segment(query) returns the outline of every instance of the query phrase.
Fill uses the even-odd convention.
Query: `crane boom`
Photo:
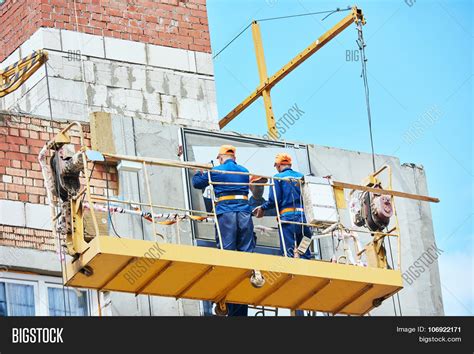
[[[353,23],[360,22],[365,25],[365,20],[362,10],[353,5],[351,13],[344,18],[338,23],[312,43],[292,59],[272,76],[267,78],[261,82],[259,86],[246,98],[219,121],[219,128],[223,128],[261,96],[269,95],[269,91],[279,82],[302,63],[345,29]],[[262,67],[261,63],[263,54],[263,50],[259,50],[261,43],[259,37],[254,34],[255,44],[257,51],[257,60],[260,64],[259,69]],[[276,130],[274,119],[267,119],[268,125],[268,129],[270,136],[275,136]],[[267,117],[270,113],[271,107],[267,107],[267,102],[265,102],[266,105]],[[271,101],[267,100],[269,105],[271,105]],[[253,26],[257,25],[254,21]],[[254,32],[258,30],[255,27]]]
[[[17,89],[41,67],[48,59],[48,53],[42,50],[38,50],[26,57],[0,71],[0,97],[3,97],[13,92]]]

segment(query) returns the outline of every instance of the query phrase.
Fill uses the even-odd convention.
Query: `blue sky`
[[[423,165],[427,173],[429,194],[441,198],[441,203],[431,205],[437,244],[444,252],[439,258],[445,313],[449,315],[474,315],[474,280],[473,185],[474,173],[472,156],[473,80],[473,1],[392,1],[360,1],[356,4],[363,9],[368,24],[364,27],[372,113],[374,141],[376,153],[398,156],[401,161]],[[285,139],[368,152],[370,148],[362,82],[360,61],[346,61],[347,51],[356,50],[357,31],[352,25],[272,89],[273,108],[277,119],[295,103],[305,112],[305,119],[297,122],[285,135]],[[253,19],[257,19],[348,7],[351,3],[337,1],[295,0],[207,0],[213,53],[217,52]],[[258,75],[253,48],[251,31],[249,29],[216,58],[214,63],[219,115],[223,116],[258,86]],[[268,71],[271,75],[300,51],[340,20],[346,13],[337,13],[322,21],[324,14],[260,23]],[[224,129],[228,130],[263,135],[266,129],[265,116],[262,101],[257,101]],[[406,134],[415,129],[417,133],[408,140]]]

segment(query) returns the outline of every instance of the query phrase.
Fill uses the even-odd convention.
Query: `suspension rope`
[[[334,13],[338,12],[342,12],[351,10],[351,7],[348,7],[344,9],[337,8],[332,10],[328,10],[316,12],[303,13],[299,14],[283,16],[278,17],[266,18],[255,20],[258,22],[270,21],[275,20],[285,19],[299,17],[315,15],[322,14],[329,14],[322,19],[323,20],[328,17]]]
[[[337,12],[341,12],[348,11],[352,9],[351,6],[349,6],[345,9],[342,9],[338,8],[335,10],[331,12],[323,18],[322,19],[321,21],[323,21],[327,18],[333,14]]]
[[[364,40],[362,28],[362,23],[359,19],[357,22],[358,39],[356,42],[358,46],[361,53],[361,60],[362,68],[361,77],[363,78],[365,97],[367,113],[368,120],[369,134],[370,138],[372,159],[373,171],[376,172],[375,158],[374,145],[372,129],[372,122],[370,105],[369,92],[369,88],[367,76],[367,67],[366,65],[367,61],[365,53],[365,49],[366,45]]]
[[[267,18],[258,19],[248,24],[236,35],[220,50],[212,57],[215,59],[247,30],[251,26],[253,22],[261,22],[277,20],[293,18],[307,16],[322,14],[328,14],[321,20],[323,21],[328,17],[335,13],[340,12],[350,11],[352,7],[348,7],[343,9],[337,8],[333,10],[329,10],[316,12],[311,12],[292,15],[283,16]]]
[[[358,33],[358,39],[356,42],[359,48],[361,55],[361,59],[362,69],[361,76],[363,79],[365,96],[367,113],[368,121],[369,133],[371,148],[372,165],[374,173],[376,172],[375,157],[372,124],[371,112],[370,105],[370,95],[367,74],[367,59],[365,53],[365,49],[366,45],[364,40],[362,26],[362,21],[358,20],[356,24],[357,29]],[[390,253],[391,263],[392,269],[394,269],[393,253],[391,244],[389,236],[388,241]],[[402,309],[399,294],[396,294],[397,299],[399,312],[400,316],[402,316]],[[395,300],[394,296],[392,296],[393,307],[395,315],[397,315]],[[399,253],[402,250],[398,250]]]
[[[58,243],[58,249],[60,261],[61,268],[61,272],[63,275],[62,293],[63,297],[63,304],[64,316],[67,316],[66,299],[66,293],[67,291],[67,300],[70,305],[70,293],[66,289],[64,282],[64,275],[67,280],[66,252],[62,244],[61,233],[57,231],[56,226],[52,223],[53,232],[56,234]],[[46,61],[45,68],[45,72],[47,91],[47,97],[49,104],[49,109],[50,121],[53,121],[52,106],[50,90],[49,78],[48,67],[49,63]],[[57,198],[58,204],[57,202],[55,206],[57,216],[62,212],[62,202],[60,199],[60,189],[59,184],[55,180],[56,188]],[[50,200],[50,204],[55,202],[52,201],[54,197],[51,192]]]
[[[251,23],[250,23],[242,30],[231,40],[216,54],[213,56],[213,60],[214,59],[226,49],[238,38],[251,26]]]
[[[389,246],[391,263],[392,269],[395,269],[394,266],[393,254],[392,249],[390,238],[389,236],[388,238],[388,242]],[[401,317],[402,315],[402,311],[400,299],[398,291],[396,294],[398,305],[399,313]],[[395,300],[393,296],[392,297],[393,302],[394,308],[395,306]],[[398,250],[399,253],[402,250]],[[388,227],[387,230],[388,232]]]

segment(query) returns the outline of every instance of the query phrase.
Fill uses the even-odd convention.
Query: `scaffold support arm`
[[[0,71],[0,97],[3,97],[13,92],[17,89],[41,67],[48,59],[48,52],[41,50],[35,51],[30,55],[11,65]]]
[[[343,19],[297,55],[273,75],[259,85],[254,92],[253,92],[218,122],[221,129],[231,122],[233,119],[248,107],[266,92],[267,92],[302,63],[329,42],[353,23],[359,21],[365,24],[365,20],[361,9],[354,6],[350,14]]]

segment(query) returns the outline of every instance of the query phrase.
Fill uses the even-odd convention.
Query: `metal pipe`
[[[149,204],[145,203],[131,201],[125,200],[120,200],[114,199],[98,196],[93,196],[92,198],[97,201],[108,201],[116,203],[123,204],[134,205],[149,206]],[[186,212],[199,213],[209,215],[213,215],[213,213],[211,213],[204,211],[174,207],[153,204],[153,207],[158,209],[177,210]]]
[[[281,221],[279,209],[274,180],[272,186],[275,202],[275,208],[277,216],[277,220],[280,233],[280,241],[283,247],[284,255],[286,257],[288,257],[287,252],[286,245],[283,234],[282,227],[282,221]]]
[[[210,170],[214,167],[209,164],[201,164],[153,158],[141,158],[123,155],[108,154],[104,153],[104,157],[109,157],[113,159],[140,162],[144,161],[152,165],[158,165],[172,167],[206,170]],[[438,203],[440,199],[426,196],[412,194],[391,190],[383,190],[388,194],[411,199],[421,200]],[[342,188],[349,189],[354,189],[366,191],[370,191],[376,193],[381,193],[381,190],[369,187],[335,181],[333,181],[332,185]],[[213,173],[241,175],[253,175],[252,173],[248,172],[233,171],[212,170]],[[260,175],[259,176],[267,179],[280,180],[288,182],[299,181],[299,178],[291,179],[293,178],[284,178]]]
[[[380,235],[398,237],[399,235],[394,233],[390,233],[378,232],[361,230],[353,229],[344,227],[345,230],[350,231],[365,233]],[[315,224],[303,223],[302,222],[290,221],[282,220],[281,222],[283,223],[301,225],[312,227],[318,227],[323,226],[323,224],[319,225]],[[321,232],[324,233],[326,232]]]
[[[224,249],[223,244],[221,232],[218,219],[216,212],[216,207],[215,200],[216,198],[214,188],[212,184],[211,174],[209,169],[208,173],[208,177],[209,185],[211,193],[211,199],[214,216],[215,218],[215,222],[219,240],[220,248],[222,250]]]
[[[386,164],[384,165],[378,170],[371,175],[374,177],[375,177],[381,173],[383,171],[388,168],[389,168],[391,167]],[[390,187],[391,189],[391,186]]]
[[[300,222],[285,220],[280,221],[283,223],[291,224],[302,225],[312,227],[321,227],[325,225],[323,224],[313,224]]]
[[[339,223],[336,223],[332,225],[321,231],[321,234],[331,233],[333,231],[338,227]]]
[[[254,173],[237,171],[232,171],[216,170],[212,170],[213,173],[229,174],[238,175],[246,175],[250,176],[255,175]],[[262,178],[266,178],[268,180],[277,180],[291,182],[300,180],[300,178],[286,178],[270,176],[266,176],[258,174],[258,176]]]
[[[157,234],[156,229],[154,212],[152,198],[150,186],[148,176],[147,170],[146,163],[147,162],[143,161],[143,171],[145,182],[145,184],[148,196],[148,200],[152,219],[152,228],[155,241],[157,241]]]
[[[210,184],[217,185],[240,185],[245,186],[249,185],[258,186],[271,186],[274,184],[266,183],[247,183],[229,182],[210,182]]]
[[[131,156],[106,153],[102,153],[103,157],[109,158],[113,160],[121,160],[144,163],[145,162],[151,165],[155,165],[173,167],[179,167],[195,169],[200,169],[207,170],[212,168],[212,165],[208,164],[202,164],[191,162],[187,162],[172,160],[158,158],[140,157]]]

